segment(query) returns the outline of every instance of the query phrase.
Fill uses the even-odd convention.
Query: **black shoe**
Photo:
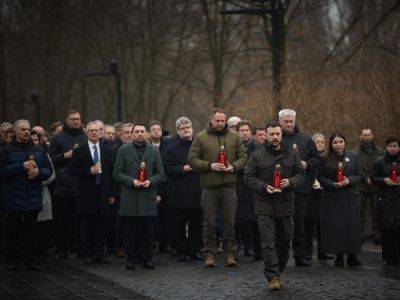
[[[134,270],[135,268],[134,262],[132,261],[128,261],[126,265],[126,269],[129,270]]]
[[[143,264],[143,269],[155,269],[155,267],[151,260],[146,260]]]
[[[7,269],[7,270],[11,272],[16,271],[17,271],[18,267],[18,263],[16,262],[12,262],[8,264]]]
[[[298,267],[311,267],[311,261],[303,259],[295,259],[295,266]]]
[[[324,254],[319,254],[318,256],[318,260],[330,260],[334,259],[334,257]]]
[[[248,257],[250,257],[254,256],[254,251],[250,249],[246,248],[244,250],[244,255]]]
[[[178,256],[178,260],[182,262],[184,262],[186,259],[186,255],[182,253],[181,252]]]
[[[60,252],[58,255],[58,259],[63,260],[67,260],[68,258],[68,253],[66,252]]]
[[[96,258],[95,261],[96,264],[109,264],[111,261],[105,258],[101,257],[100,258]]]
[[[344,265],[343,255],[342,254],[338,254],[337,256],[336,254],[336,259],[334,265],[337,267],[343,267]]]
[[[262,259],[262,255],[260,254],[255,253],[254,256],[254,261],[261,261]]]
[[[94,261],[92,257],[86,257],[85,260],[85,264],[90,265],[91,265],[95,262]]]
[[[374,239],[374,244],[377,245],[381,245],[381,238],[377,237],[379,238]]]
[[[362,262],[358,260],[356,255],[349,254],[347,258],[346,264],[349,266],[361,266],[362,264]]]
[[[190,257],[191,260],[199,261],[203,261],[204,259],[204,258],[200,253],[196,252],[195,254],[191,254]]]
[[[177,257],[178,255],[177,250],[175,248],[171,248],[169,253],[171,257]]]
[[[41,271],[44,269],[35,262],[30,262],[32,263],[27,263],[26,265],[26,269],[29,271]]]
[[[386,265],[391,266],[397,265],[398,261],[395,259],[388,259],[384,262],[386,262]]]

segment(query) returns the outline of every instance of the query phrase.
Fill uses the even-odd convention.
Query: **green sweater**
[[[226,186],[230,186],[234,187],[236,185],[237,171],[243,169],[247,159],[247,156],[245,148],[238,134],[231,132],[226,126],[223,131],[219,132],[213,129],[209,124],[206,129],[200,132],[195,138],[191,146],[188,156],[188,162],[191,167],[200,173],[201,186],[205,188],[213,188]],[[230,173],[218,172],[211,171],[211,163],[217,162],[218,153],[221,145],[225,146],[225,149],[228,161],[234,168],[234,172]]]

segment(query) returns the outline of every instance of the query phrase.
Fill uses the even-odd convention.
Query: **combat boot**
[[[205,256],[204,262],[204,266],[207,267],[215,267],[215,264],[214,257],[213,253],[209,252],[207,252]]]
[[[236,261],[233,253],[229,252],[227,252],[226,257],[226,267],[236,267],[237,265],[237,261]]]
[[[277,276],[272,278],[268,285],[269,290],[279,290],[281,289],[280,278],[281,277]]]

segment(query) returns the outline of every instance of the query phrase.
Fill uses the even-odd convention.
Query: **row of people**
[[[52,140],[48,148],[51,160],[41,148],[33,145],[30,130],[29,122],[21,120],[14,124],[14,138],[2,150],[0,159],[7,227],[17,230],[7,236],[9,253],[19,253],[15,237],[19,228],[33,229],[37,214],[43,207],[42,181],[48,180],[52,174],[51,161],[57,174],[54,193],[59,257],[65,259],[73,242],[74,228],[79,224],[80,250],[88,263],[109,263],[103,256],[106,241],[113,241],[112,245],[125,244],[128,269],[133,269],[140,256],[144,268],[154,268],[152,257],[154,233],[165,232],[159,240],[163,245],[169,244],[178,250],[180,261],[187,256],[196,260],[202,243],[205,255],[204,261],[205,267],[214,267],[218,248],[216,226],[218,214],[222,223],[221,239],[226,257],[225,266],[237,266],[237,241],[241,242],[248,252],[254,252],[255,259],[263,257],[265,265],[265,272],[271,288],[280,288],[280,276],[289,258],[289,250],[292,239],[296,267],[311,266],[313,218],[306,219],[314,201],[318,204],[322,193],[321,214],[317,211],[315,220],[320,221],[321,245],[318,258],[329,258],[325,253],[336,253],[335,266],[343,266],[343,254],[348,254],[347,265],[361,265],[356,255],[361,249],[360,203],[356,186],[363,181],[370,187],[380,185],[382,207],[379,211],[381,223],[384,259],[389,263],[396,263],[399,258],[398,243],[398,211],[399,181],[390,179],[389,168],[398,173],[398,138],[388,138],[385,156],[367,170],[360,167],[362,156],[346,149],[346,138],[337,132],[330,137],[327,152],[322,155],[321,135],[312,138],[301,132],[296,124],[296,112],[288,109],[279,112],[279,122],[269,122],[265,129],[256,131],[260,144],[253,137],[251,124],[234,117],[227,121],[223,109],[212,111],[207,127],[193,138],[193,128],[189,119],[182,117],[176,121],[177,137],[162,139],[162,127],[158,122],[150,123],[150,135],[144,124],[125,124],[115,129],[98,121],[90,122],[83,130],[79,112],[73,111],[67,112],[62,130]],[[39,269],[30,252],[25,254],[29,269]],[[120,225],[106,238],[108,224]],[[363,150],[370,149],[371,143],[365,138],[362,144]],[[41,193],[28,193],[22,188],[30,186]],[[276,173],[281,177],[278,186],[273,185]],[[8,256],[14,262],[9,269],[16,269],[16,257]],[[117,129],[121,132],[121,140],[114,140]],[[111,206],[119,213],[110,216]],[[340,182],[337,177],[339,168],[343,177]],[[30,245],[29,237],[25,233],[25,244]],[[152,226],[157,225],[164,230],[155,230]],[[187,223],[189,227],[188,239],[186,229]],[[158,213],[158,222],[153,221]]]

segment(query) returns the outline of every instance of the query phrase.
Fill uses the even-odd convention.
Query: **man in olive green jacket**
[[[217,252],[217,247],[215,231],[215,227],[217,211],[219,210],[221,215],[223,231],[222,236],[223,245],[226,255],[226,266],[237,266],[235,259],[235,241],[234,224],[236,209],[236,195],[235,190],[237,175],[237,171],[243,169],[247,158],[245,148],[240,138],[236,133],[229,131],[226,122],[226,115],[223,109],[215,109],[210,117],[210,121],[206,129],[200,132],[193,141],[188,157],[188,163],[192,168],[200,173],[202,192],[201,204],[203,212],[203,241],[206,253],[205,258],[205,267],[215,267],[214,257]],[[218,163],[217,157],[223,145],[227,160],[227,164]]]
[[[125,218],[125,233],[127,257],[127,263],[126,267],[129,271],[135,268],[134,264],[138,242],[141,242],[144,256],[143,268],[154,269],[152,261],[153,233],[153,218],[157,213],[156,195],[157,187],[164,181],[164,173],[159,151],[155,148],[146,142],[147,134],[146,127],[141,124],[136,124],[133,128],[133,142],[126,144],[119,149],[114,168],[114,177],[121,185],[121,196],[119,214]],[[144,162],[147,175],[144,182],[138,181],[138,173],[140,166]]]

